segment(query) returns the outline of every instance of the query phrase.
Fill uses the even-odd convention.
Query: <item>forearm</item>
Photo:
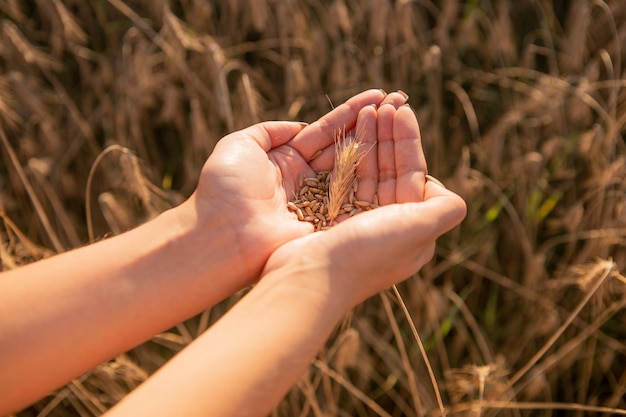
[[[324,270],[299,269],[285,269],[266,275],[255,288],[218,322],[110,412],[112,416],[129,416],[138,415],[167,416],[171,415],[200,416],[212,415],[229,416],[264,416],[275,406],[306,369],[348,307],[342,300],[341,291],[326,284],[328,277]]]
[[[231,275],[236,274],[233,248],[237,246],[229,242],[231,230],[217,222],[207,226],[206,234],[211,234],[210,245],[196,236],[192,219],[179,220],[179,215],[192,216],[193,210],[173,209],[150,222],[122,235],[3,274],[0,278],[0,384],[0,415],[26,405],[105,360],[133,347],[154,335],[199,312],[239,289],[236,283],[243,281]]]

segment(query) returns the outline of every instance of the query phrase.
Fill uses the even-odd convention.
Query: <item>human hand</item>
[[[417,119],[411,109],[405,105],[398,108],[388,103],[375,110],[372,106],[359,111],[359,123],[367,127],[364,141],[373,147],[359,167],[359,186],[356,199],[370,201],[377,192],[381,207],[349,218],[328,230],[291,241],[276,250],[267,263],[264,274],[283,268],[292,268],[296,262],[298,271],[308,271],[320,279],[299,273],[303,279],[297,283],[325,294],[332,293],[350,308],[381,290],[411,276],[433,257],[436,238],[458,224],[465,217],[466,205],[460,197],[433,181],[426,181],[427,166],[423,152]]]
[[[203,222],[216,217],[226,222],[232,229],[233,240],[224,243],[233,245],[239,255],[232,270],[242,279],[240,287],[246,286],[257,279],[267,259],[274,250],[285,242],[312,232],[314,228],[309,224],[298,221],[286,208],[286,203],[296,189],[300,175],[307,175],[319,169],[319,163],[333,146],[335,133],[340,129],[350,130],[355,126],[358,113],[363,106],[384,104],[401,105],[407,98],[399,93],[385,94],[379,90],[369,90],[355,96],[311,125],[289,122],[265,122],[231,134],[221,139],[203,168],[197,189],[189,201],[199,226],[195,228],[201,233],[210,228],[203,226]],[[319,159],[320,150],[324,150]]]

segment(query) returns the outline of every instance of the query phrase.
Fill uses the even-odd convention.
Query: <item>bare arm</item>
[[[282,244],[312,232],[311,226],[298,221],[286,208],[287,197],[302,172],[314,170],[311,154],[333,145],[333,128],[354,127],[359,109],[370,104],[379,104],[383,99],[395,103],[404,100],[402,96],[370,90],[355,96],[310,126],[289,122],[265,122],[231,134],[221,140],[204,166],[197,189],[188,201],[146,224],[122,235],[3,274],[0,281],[0,416],[18,410],[105,360],[134,346],[256,281],[271,253]]]
[[[347,310],[382,289],[405,278],[408,271],[415,271],[432,256],[431,247],[436,237],[458,223],[464,215],[464,205],[457,196],[432,184],[434,197],[421,207],[390,206],[357,216],[316,237],[306,237],[284,245],[269,261],[268,270],[257,286],[219,321],[107,414],[112,417],[141,415],[162,416],[178,415],[193,416],[266,416],[305,371],[335,326]],[[382,241],[375,233],[362,232],[364,226],[373,221],[391,222],[404,218],[389,227],[389,236]],[[395,251],[410,244],[414,252],[398,261]],[[361,252],[361,257],[344,256],[346,244]],[[418,219],[422,216],[437,217],[437,225],[426,225]],[[379,266],[364,265],[363,258],[378,260]]]
[[[0,405],[0,415],[14,409],[12,405],[23,406],[117,354],[133,347],[154,335],[199,312],[239,289],[242,271],[234,269],[237,255],[232,229],[214,217],[209,225],[213,239],[200,239],[191,225],[195,222],[179,218],[188,207],[180,207],[175,211],[166,212],[152,222],[119,236],[21,268],[3,274],[0,280],[0,318]],[[203,253],[208,259],[199,260],[197,253]]]
[[[265,276],[253,290],[207,332],[201,336],[110,412],[110,416],[129,416],[138,415],[167,416],[171,415],[204,416],[266,415],[305,370],[347,307],[328,294],[295,284],[309,278],[318,279],[322,271],[308,266],[302,269],[289,267]]]

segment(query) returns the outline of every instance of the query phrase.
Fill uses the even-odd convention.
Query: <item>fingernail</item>
[[[381,91],[385,97],[387,94],[387,92],[383,89],[379,89],[379,91]]]
[[[396,92],[404,97],[405,101],[409,99],[409,95],[405,92],[401,90],[397,90]]]
[[[445,189],[447,189],[447,188],[441,181],[434,177],[428,174],[425,175],[426,180],[431,181],[435,183]]]
[[[300,126],[305,127],[309,125],[309,123],[305,122],[297,122]]]

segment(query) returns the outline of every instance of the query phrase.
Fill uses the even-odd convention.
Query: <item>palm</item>
[[[210,183],[200,185],[198,193],[219,208],[240,235],[239,239],[243,246],[253,248],[251,252],[242,254],[248,259],[273,251],[279,245],[309,232],[311,228],[288,214],[286,204],[290,190],[289,184],[293,184],[299,174],[311,170],[305,159],[288,145],[282,145],[267,152],[258,143],[263,139],[256,136],[255,128],[251,132],[239,132],[222,140],[207,163],[202,174],[203,178],[210,178]],[[278,127],[285,127],[295,135],[302,128],[298,125],[281,123]]]

